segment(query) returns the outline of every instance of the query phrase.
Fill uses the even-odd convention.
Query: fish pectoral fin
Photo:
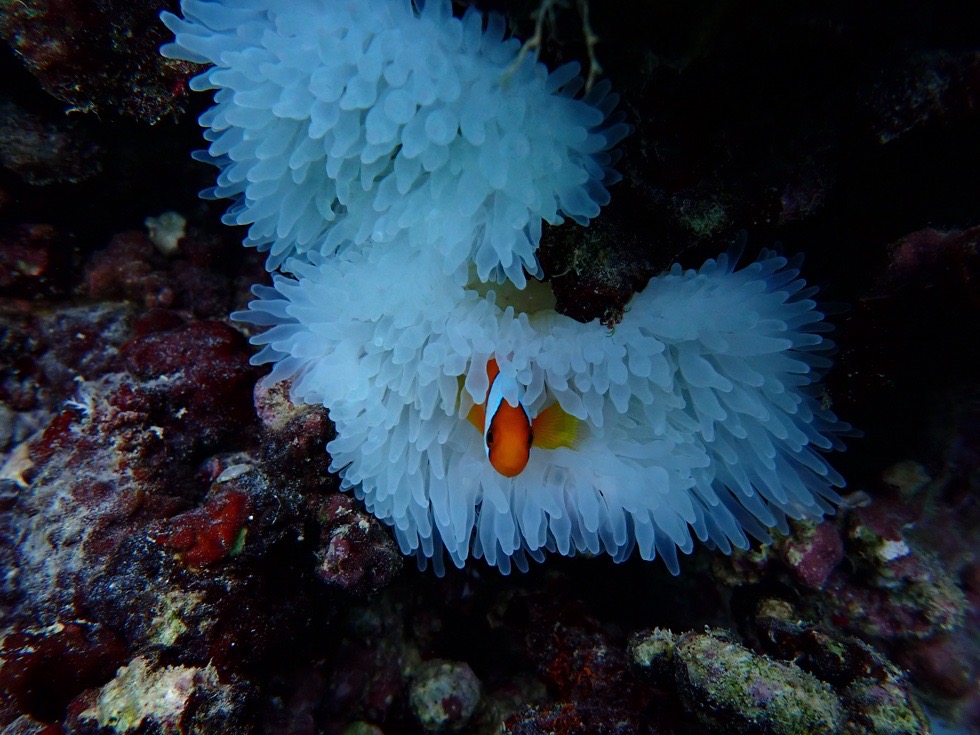
[[[485,410],[483,404],[474,404],[467,414],[467,420],[482,434],[484,430],[485,420]]]
[[[560,447],[564,447],[577,450],[586,436],[586,427],[583,421],[564,411],[556,401],[537,415],[532,421],[532,426],[534,438],[533,446],[545,449],[556,449]]]

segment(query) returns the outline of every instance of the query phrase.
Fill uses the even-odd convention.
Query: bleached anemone
[[[246,244],[269,252],[267,266],[271,271],[296,254],[334,252],[338,247],[401,239],[417,250],[434,250],[442,256],[438,269],[450,274],[472,261],[481,280],[508,278],[519,284],[539,270],[535,254],[543,220],[555,225],[566,216],[584,224],[609,200],[605,186],[614,179],[608,151],[627,131],[607,119],[617,100],[604,82],[579,99],[582,83],[575,63],[550,72],[528,55],[518,64],[519,41],[505,38],[503,18],[491,14],[487,21],[471,7],[462,18],[453,18],[449,0],[363,0],[354,3],[323,0],[181,0],[183,19],[166,12],[161,17],[176,39],[161,49],[163,55],[213,65],[190,82],[194,90],[215,89],[215,106],[200,118],[211,147],[202,156],[222,169],[210,196],[236,199],[224,222],[250,225]]]
[[[401,548],[442,572],[444,552],[457,567],[474,555],[506,572],[546,553],[606,553],[622,561],[636,548],[645,560],[660,555],[673,573],[679,570],[676,550],[691,551],[694,535],[726,552],[749,545],[747,535],[768,540],[767,528],[786,529],[786,518],[819,518],[830,512],[843,482],[821,453],[839,445],[835,435],[847,427],[821,406],[815,384],[827,363],[826,326],[794,263],[770,253],[738,271],[725,255],[695,271],[674,267],[636,296],[614,332],[596,322],[581,324],[529,299],[536,289],[470,287],[434,273],[433,258],[406,246],[351,252],[320,267],[319,256],[286,264],[296,277],[275,276],[275,287],[255,287],[256,300],[234,318],[270,328],[251,340],[264,347],[253,361],[276,364],[267,381],[291,378],[293,400],[326,405],[339,433],[329,446],[332,468],[376,516],[392,526]],[[488,398],[487,362],[493,358],[511,382],[531,418],[555,402],[581,425],[580,439],[572,447],[531,448],[526,467],[514,477],[505,477],[490,466],[483,433],[466,416]],[[513,296],[521,306],[503,305]]]

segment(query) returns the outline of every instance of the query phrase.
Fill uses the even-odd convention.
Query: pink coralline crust
[[[953,576],[938,555],[924,551],[920,544],[908,537],[906,531],[921,515],[921,508],[893,500],[886,500],[852,511],[847,520],[847,549],[858,569],[858,574],[835,574],[828,584],[827,610],[838,626],[885,639],[902,639],[927,638],[939,632],[952,630],[962,622],[966,601]]]
[[[368,610],[362,608],[352,612],[353,624],[330,660],[327,674],[326,695],[320,707],[330,721],[343,723],[356,718],[382,723],[404,706],[408,683],[405,673],[406,664],[419,654],[411,649],[412,643],[405,628],[404,611],[387,601]]]
[[[145,308],[187,308],[199,317],[219,317],[226,313],[230,304],[230,282],[224,275],[216,271],[210,261],[224,251],[223,244],[214,238],[205,237],[193,229],[180,241],[177,254],[167,258],[160,253],[143,232],[134,230],[122,232],[114,236],[105,248],[93,254],[86,263],[84,271],[85,292],[91,298],[97,300],[122,298],[133,301]]]
[[[828,389],[839,412],[857,414],[856,422],[881,421],[893,416],[911,417],[950,399],[945,393],[961,382],[973,380],[974,366],[957,330],[960,323],[974,321],[980,304],[976,283],[980,282],[980,226],[962,230],[945,231],[928,228],[911,232],[888,246],[888,264],[874,278],[862,297],[856,300],[846,320],[839,324],[840,365],[843,369],[828,374]],[[908,344],[918,345],[914,354],[909,353]]]
[[[813,590],[821,590],[829,577],[844,558],[844,543],[834,519],[817,524],[807,521],[796,521],[791,523],[792,532],[787,536],[778,536],[771,546],[756,545],[745,551],[738,550],[730,556],[713,558],[713,565],[716,576],[726,584],[734,586],[760,582],[765,576],[778,574],[784,577],[787,570],[796,583]]]
[[[122,297],[133,300],[145,307],[168,307],[173,305],[176,298],[173,288],[160,270],[163,265],[163,256],[157,253],[151,242],[139,232],[132,231],[116,235],[105,249],[93,255],[86,264],[85,275],[86,290],[89,297],[97,300]]]
[[[6,706],[0,703],[0,730],[12,723],[12,713],[25,712],[43,722],[60,719],[73,694],[81,689],[96,685],[108,678],[125,659],[126,649],[118,635],[99,625],[82,621],[74,621],[61,625],[56,632],[21,630],[7,634],[0,646],[0,690],[9,701]]]
[[[249,396],[256,371],[248,364],[248,351],[239,333],[220,323],[196,323],[133,338],[122,347],[122,361],[130,371],[110,373],[79,385],[73,405],[57,415],[42,435],[29,444],[31,467],[25,475],[35,490],[23,498],[18,509],[28,542],[16,548],[19,583],[32,594],[35,613],[43,620],[53,620],[64,605],[75,604],[73,584],[97,577],[126,538],[144,535],[147,521],[173,514],[186,504],[194,452],[209,452],[233,436],[247,436],[250,426]],[[104,368],[120,367],[120,360],[104,360]]]
[[[267,460],[288,468],[294,476],[308,476],[326,491],[336,488],[339,484],[327,470],[329,459],[323,448],[326,443],[335,437],[335,431],[324,406],[294,405],[289,397],[289,381],[284,381],[268,387],[260,381],[255,384],[253,396],[254,408],[264,431],[266,443],[264,449]]]
[[[129,337],[132,312],[126,305],[114,304],[56,309],[41,308],[35,303],[13,304],[6,300],[0,320],[0,399],[10,410],[20,413],[34,429],[41,429],[50,418],[64,408],[64,401],[77,393],[81,381],[93,380],[118,369],[118,347]]]
[[[288,381],[283,381],[267,386],[263,381],[259,381],[254,388],[253,397],[254,406],[258,417],[266,431],[279,433],[292,421],[304,413],[305,406],[293,404],[288,395]]]
[[[153,425],[174,431],[182,441],[191,445],[216,442],[233,427],[235,431],[255,425],[250,398],[257,371],[247,364],[249,349],[241,334],[224,324],[217,322],[192,322],[177,328],[145,334],[124,344],[121,351],[125,366],[135,378],[145,382],[143,389],[148,400]]]
[[[403,558],[391,539],[374,516],[359,510],[350,496],[335,494],[325,500],[318,514],[323,525],[318,556],[317,575],[327,583],[360,594],[373,592],[389,584],[402,568]]]
[[[71,244],[63,233],[53,226],[45,224],[23,224],[0,231],[0,294],[4,299],[12,297],[29,299],[35,301],[42,297],[60,296],[67,293],[69,275],[73,270],[73,254]]]
[[[223,672],[233,673],[261,662],[279,636],[296,636],[307,622],[304,618],[306,601],[296,604],[321,587],[311,575],[301,575],[293,565],[292,554],[309,564],[312,557],[297,538],[297,527],[312,520],[305,517],[303,504],[296,491],[278,484],[261,470],[255,459],[237,454],[225,477],[213,482],[207,495],[198,505],[179,513],[171,510],[167,518],[140,524],[111,555],[102,574],[82,589],[88,606],[99,619],[122,630],[138,651],[163,645],[187,663],[202,665],[212,662]],[[224,458],[214,458],[206,464],[221,463]]]
[[[550,711],[546,708],[524,714],[531,723],[541,718],[545,721],[555,718],[567,726],[581,718],[583,725],[597,720],[590,713],[580,711],[580,703],[588,702],[590,710],[600,711],[610,723],[635,721],[649,695],[630,672],[625,643],[614,639],[584,607],[568,598],[543,593],[516,599],[510,603],[504,617],[508,625],[524,635],[525,654],[535,667],[538,675],[556,695],[556,709]],[[519,718],[509,722],[515,732],[530,732]],[[570,729],[566,732],[579,732],[584,730]],[[607,732],[621,732],[617,727]]]
[[[241,356],[248,354],[247,346],[239,333],[226,325],[216,322],[193,322],[179,328],[145,334],[124,345],[123,350],[127,368],[139,379],[152,380],[164,375],[181,375],[183,380],[204,393],[209,392],[205,376],[210,375],[217,382],[228,377],[227,372],[239,365]],[[211,363],[202,363],[202,358],[210,358]]]
[[[317,731],[317,711],[326,695],[322,661],[308,663],[298,667],[290,676],[290,695],[283,698],[281,705],[267,715],[266,723],[269,731],[299,735],[315,735]],[[385,735],[379,730],[376,735]]]
[[[962,594],[944,568],[934,558],[924,557],[915,551],[902,560],[903,577],[881,586],[854,583],[841,576],[833,575],[827,586],[827,613],[838,627],[878,638],[891,639],[926,638],[939,632],[950,630],[961,624],[964,606]]]
[[[308,636],[332,616],[334,594],[315,574],[316,535],[320,504],[333,486],[323,467],[327,460],[322,444],[331,427],[323,409],[301,411],[265,431],[253,412],[253,384],[258,376],[242,334],[219,322],[188,322],[186,314],[156,308],[134,316],[130,307],[100,305],[22,313],[20,329],[0,336],[32,346],[35,351],[21,358],[29,369],[21,380],[34,391],[45,374],[60,393],[45,402],[57,407],[45,431],[26,445],[31,466],[24,471],[30,491],[10,493],[8,484],[0,485],[0,561],[15,571],[12,587],[0,589],[0,612],[14,611],[28,621],[13,625],[12,637],[43,626],[31,645],[40,651],[57,646],[57,638],[48,641],[57,625],[81,615],[118,635],[128,650],[95,678],[66,682],[55,699],[62,710],[39,718],[15,696],[16,681],[25,681],[43,697],[42,677],[60,683],[60,672],[31,666],[25,657],[17,658],[0,687],[0,717],[22,729],[53,721],[78,733],[94,732],[97,726],[83,714],[97,704],[100,690],[120,662],[149,653],[148,670],[155,671],[179,660],[180,667],[215,667],[223,682],[242,682],[249,696],[228,704],[240,724],[260,721],[252,675],[284,637]],[[333,559],[349,582],[367,589],[386,583],[388,567],[367,560],[375,552],[397,569],[403,559],[377,520],[370,516],[364,545],[336,546]],[[255,727],[220,728],[226,713],[211,712],[197,732],[254,733]],[[400,689],[379,693],[377,701],[391,703],[406,684],[399,659],[389,668]],[[355,542],[362,511],[337,521],[351,525],[347,538]]]
[[[947,289],[953,297],[972,299],[974,306],[980,306],[976,300],[976,284],[980,274],[980,227],[973,227],[965,230],[941,230],[927,228],[910,233],[889,246],[890,260],[887,273],[887,278],[891,287],[919,284]]]
[[[510,735],[539,735],[543,733],[550,733],[554,735],[576,735],[580,733],[589,733],[593,735],[635,735],[656,732],[643,726],[642,720],[636,713],[622,713],[617,716],[610,717],[608,712],[601,708],[591,707],[583,703],[564,703],[548,707],[527,707],[507,718],[504,731]]]
[[[844,557],[844,548],[840,534],[833,522],[827,521],[804,530],[797,527],[796,532],[779,545],[778,553],[791,570],[794,576],[799,583],[812,589],[821,589],[830,575]]]
[[[890,249],[891,261],[889,267],[889,273],[894,277],[906,276],[922,268],[934,265],[939,258],[944,248],[950,237],[950,233],[930,228],[926,228],[914,232],[893,243]],[[953,233],[955,237],[961,233]]]
[[[966,631],[961,630],[946,634],[941,634],[925,640],[914,642],[900,652],[897,658],[898,663],[908,669],[917,683],[947,698],[961,698],[968,694],[975,685],[978,665],[971,653],[973,646]]]

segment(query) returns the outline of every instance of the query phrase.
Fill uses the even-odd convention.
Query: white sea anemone
[[[471,7],[462,18],[453,18],[449,0],[361,0],[357,3],[322,0],[181,0],[183,19],[166,12],[161,16],[176,40],[160,49],[165,56],[213,65],[190,82],[194,90],[215,89],[215,106],[200,118],[211,147],[202,157],[221,167],[217,185],[207,195],[237,200],[225,216],[226,223],[251,225],[245,244],[269,252],[267,266],[272,271],[289,257],[309,252],[330,253],[343,246],[406,239],[416,249],[435,249],[441,256],[440,270],[450,273],[473,261],[480,280],[508,278],[523,285],[526,272],[540,273],[535,254],[543,220],[556,225],[566,216],[584,224],[609,200],[605,186],[613,180],[608,151],[628,129],[607,119],[617,100],[604,83],[577,99],[582,83],[574,63],[551,72],[528,56],[518,65],[519,41],[504,38],[504,19],[491,14],[487,21]]]
[[[472,555],[506,571],[552,550],[564,554],[605,552],[622,561],[636,548],[645,560],[660,555],[673,572],[678,572],[677,548],[689,553],[695,536],[726,551],[748,546],[747,534],[766,540],[768,527],[786,528],[786,518],[818,518],[831,511],[842,481],[821,453],[840,444],[835,435],[846,427],[820,405],[815,384],[826,365],[826,325],[798,274],[798,264],[769,253],[737,272],[725,255],[695,271],[676,268],[654,280],[634,298],[620,325],[611,332],[596,322],[582,324],[526,299],[531,290],[473,288],[434,274],[433,258],[405,246],[351,251],[321,267],[319,256],[286,264],[296,277],[276,276],[274,288],[256,287],[257,300],[233,317],[271,328],[251,340],[264,347],[253,361],[276,364],[267,381],[292,378],[292,399],[328,406],[339,436],[328,445],[333,469],[375,515],[392,526],[402,550],[443,569],[443,551],[459,567]],[[506,376],[514,376],[531,417],[555,401],[585,424],[585,438],[574,448],[532,449],[527,467],[513,479],[495,472],[487,460],[481,432],[465,419],[470,407],[487,397],[486,363],[493,356]],[[502,305],[514,295],[524,306]]]

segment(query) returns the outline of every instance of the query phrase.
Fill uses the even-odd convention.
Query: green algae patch
[[[153,643],[166,647],[173,646],[181,635],[189,630],[187,619],[204,600],[203,594],[195,592],[186,592],[174,590],[161,595],[157,612],[150,622],[149,638]]]
[[[831,686],[790,663],[783,663],[755,654],[721,633],[710,631],[704,634],[687,634],[678,640],[674,651],[677,682],[688,709],[697,713],[702,722],[727,733],[772,733],[776,735],[829,735],[842,732],[846,721],[843,707]]]
[[[650,631],[643,632],[633,636],[628,645],[628,654],[635,667],[657,686],[668,687],[673,682],[674,652],[676,645],[677,635],[666,629],[656,628]]]

